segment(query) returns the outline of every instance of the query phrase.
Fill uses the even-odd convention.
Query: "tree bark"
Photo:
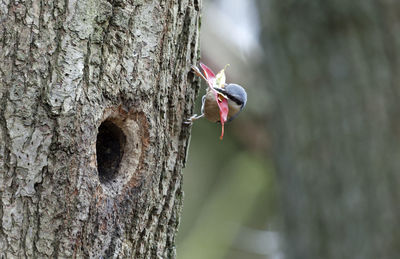
[[[264,21],[263,38],[266,49],[266,62],[264,69],[268,70],[273,82],[269,88],[275,99],[275,113],[270,125],[273,135],[274,153],[282,196],[282,205],[286,226],[285,230],[287,258],[400,258],[400,188],[400,137],[399,133],[400,93],[399,77],[400,53],[400,43],[398,29],[400,22],[400,3],[396,1],[357,1],[337,0],[309,1],[275,0],[271,1],[260,1],[260,10],[268,10],[263,16]]]
[[[174,242],[182,205],[182,175],[190,129],[181,123],[190,116],[198,87],[189,67],[197,61],[200,0],[122,1],[88,0],[80,1],[4,1],[0,2],[0,70],[1,74],[0,101],[0,257],[13,258],[19,257],[40,258],[68,257],[169,258],[175,257]]]

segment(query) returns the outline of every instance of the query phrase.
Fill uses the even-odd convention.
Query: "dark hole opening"
[[[117,174],[121,160],[123,156],[124,149],[126,141],[126,137],[121,129],[111,121],[107,120],[100,125],[96,145],[97,161],[99,178],[101,183],[104,183],[114,179]]]

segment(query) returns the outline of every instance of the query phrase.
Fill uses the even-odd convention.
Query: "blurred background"
[[[177,244],[178,259],[198,259],[246,258],[250,259],[281,258],[280,237],[278,232],[281,223],[278,216],[277,190],[274,171],[268,155],[270,142],[266,129],[266,124],[270,103],[265,85],[267,78],[260,79],[258,66],[262,60],[263,52],[259,42],[260,26],[259,14],[255,2],[251,0],[203,0],[201,35],[201,61],[210,67],[216,73],[227,64],[231,64],[226,70],[227,82],[233,82],[244,86],[248,93],[248,103],[241,115],[225,126],[225,135],[223,141],[219,140],[221,125],[211,123],[204,119],[197,121],[193,126],[187,166],[184,170],[184,204]],[[205,92],[207,86],[203,80],[195,112],[200,113],[201,97]]]
[[[387,0],[365,0],[359,1],[337,0],[204,0],[201,37],[202,61],[216,72],[228,64],[227,81],[241,84],[247,89],[249,102],[243,113],[227,126],[224,141],[218,139],[221,128],[204,120],[194,123],[187,167],[184,171],[185,203],[177,246],[179,259],[261,258],[386,259],[400,258],[400,33],[400,2]],[[200,95],[196,110],[200,110]]]

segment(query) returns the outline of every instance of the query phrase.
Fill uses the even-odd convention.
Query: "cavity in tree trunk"
[[[122,1],[86,0],[82,1],[16,1],[0,3],[0,74],[0,257],[12,258],[19,257],[66,257],[173,258],[175,254],[174,242],[182,205],[182,174],[190,129],[181,123],[191,115],[198,85],[190,72],[190,65],[197,62],[200,4],[198,0],[177,1]]]
[[[267,56],[266,67],[273,82],[269,87],[276,101],[276,114],[270,124],[274,134],[274,154],[277,164],[277,171],[282,193],[282,206],[286,224],[287,258],[400,258],[400,206],[400,137],[399,133],[400,93],[399,79],[400,45],[398,29],[400,13],[400,3],[396,1],[357,1],[335,0],[311,1],[274,0],[270,1],[260,1],[260,9],[265,10],[263,35]]]

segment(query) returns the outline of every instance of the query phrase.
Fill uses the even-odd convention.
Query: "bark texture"
[[[266,67],[273,82],[269,87],[276,100],[275,115],[270,125],[273,132],[278,175],[282,193],[282,205],[286,224],[287,258],[400,258],[400,173],[400,86],[399,82],[400,56],[400,39],[398,30],[400,23],[400,3],[396,1],[363,1],[329,0],[313,1],[275,0],[271,1],[259,1],[264,21],[263,39],[267,52]]]
[[[197,61],[200,0],[122,1],[91,0],[79,1],[6,1],[0,1],[0,205],[0,257],[13,258],[21,257],[38,258],[58,257],[95,258],[107,257],[132,258],[175,258],[175,237],[182,205],[182,170],[185,160],[189,131],[182,123],[192,112],[193,100],[198,88],[190,71],[190,65]]]

